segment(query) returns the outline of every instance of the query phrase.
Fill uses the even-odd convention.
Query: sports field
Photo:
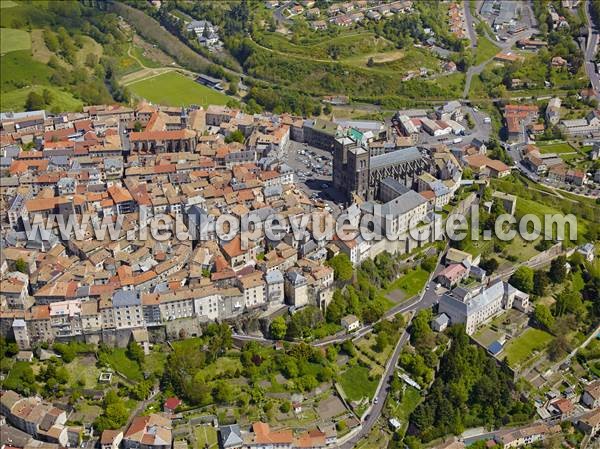
[[[129,84],[128,87],[132,93],[153,103],[174,106],[185,106],[193,104],[205,106],[212,104],[223,105],[228,102],[229,97],[221,93],[200,84],[189,78],[174,71],[165,73]]]
[[[31,39],[30,35],[27,31],[9,28],[0,28],[0,53],[4,54],[9,52],[21,50],[27,50],[31,48]]]
[[[540,149],[541,153],[554,153],[558,154],[565,153],[576,152],[576,149],[566,142],[560,141],[550,141],[546,142],[539,142],[535,145]]]

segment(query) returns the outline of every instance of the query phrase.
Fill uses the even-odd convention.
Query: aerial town
[[[352,448],[463,449],[506,448],[591,449],[600,447],[600,58],[600,3],[586,0],[421,2],[408,0],[201,2],[166,0],[32,2],[1,0],[0,223],[0,449],[297,449]]]

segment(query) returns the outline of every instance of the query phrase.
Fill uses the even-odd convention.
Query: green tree
[[[128,344],[126,354],[130,359],[135,361],[140,365],[144,362],[145,356],[144,352],[140,345],[132,339]]]
[[[231,132],[228,136],[225,137],[225,141],[226,143],[230,143],[234,142],[243,143],[245,139],[245,138],[242,132],[238,130]]]
[[[51,91],[47,89],[43,89],[42,94],[43,99],[45,104],[48,105],[49,105],[52,103],[53,99],[53,95]]]
[[[284,338],[287,332],[287,325],[285,320],[282,316],[278,316],[271,322],[269,330],[272,337],[277,340],[280,340]]]
[[[524,266],[520,266],[510,278],[509,281],[511,285],[520,290],[526,293],[530,293],[533,291],[534,283],[534,273],[532,269]]]
[[[552,330],[555,322],[553,317],[548,307],[543,304],[536,304],[534,311],[534,321],[541,327],[546,330]]]
[[[492,257],[490,258],[485,259],[479,264],[480,268],[484,269],[488,275],[492,274],[495,270],[496,271],[499,265],[498,260]]]
[[[217,382],[217,383],[213,390],[213,396],[216,402],[223,404],[230,404],[234,402],[235,398],[235,394],[234,390],[229,382],[221,380]]]
[[[333,257],[326,262],[327,265],[334,269],[334,275],[335,279],[341,281],[346,282],[352,279],[353,271],[353,267],[349,257],[345,253],[340,253]]]
[[[279,408],[282,413],[289,413],[290,409],[291,411],[291,406],[289,401],[283,401]]]
[[[548,275],[550,279],[553,283],[562,283],[565,279],[567,274],[566,265],[566,257],[561,255],[552,261],[550,267]]]
[[[229,83],[229,86],[226,93],[229,95],[233,96],[237,95],[238,91],[237,81],[233,81]]]
[[[549,282],[549,278],[545,271],[541,270],[536,270],[534,274],[534,283],[533,294],[540,296],[544,296],[546,292]]]
[[[27,111],[31,111],[44,109],[45,105],[44,98],[43,96],[32,90],[28,95],[26,100],[25,107]]]
[[[434,270],[437,265],[437,256],[433,255],[434,256],[429,256],[423,259],[422,263],[421,261],[421,266],[425,271],[429,272],[433,272]]]
[[[23,273],[27,273],[28,271],[28,266],[24,259],[20,258],[18,258],[15,262],[15,269],[20,272]]]

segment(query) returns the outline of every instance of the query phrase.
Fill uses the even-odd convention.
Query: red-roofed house
[[[446,288],[451,288],[459,283],[463,279],[468,275],[469,271],[464,265],[460,264],[451,264],[439,273],[436,280]]]
[[[165,402],[163,405],[163,409],[165,413],[169,413],[170,414],[175,413],[175,410],[181,405],[182,401],[176,397],[169,397]]]

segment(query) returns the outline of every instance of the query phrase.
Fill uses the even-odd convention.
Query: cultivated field
[[[29,50],[31,47],[31,36],[27,31],[8,28],[0,28],[0,53],[4,54],[10,52],[22,50]]]
[[[229,99],[226,95],[202,85],[189,78],[174,71],[170,71],[159,75],[134,82],[128,85],[129,88],[134,95],[157,104],[163,104],[173,106],[181,106],[194,104],[206,106],[210,104],[225,105]]]

